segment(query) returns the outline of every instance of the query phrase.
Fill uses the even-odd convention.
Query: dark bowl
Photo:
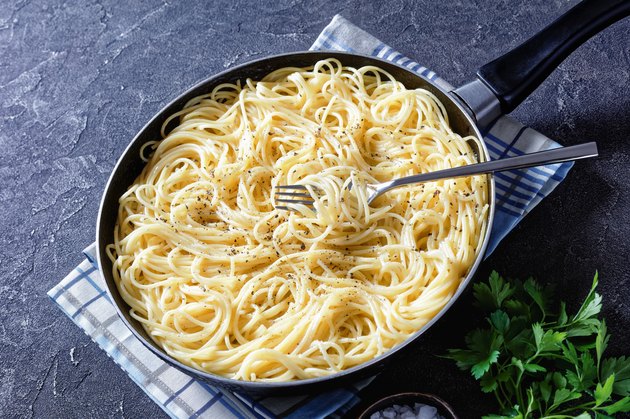
[[[374,403],[365,410],[359,415],[359,419],[369,419],[372,414],[397,404],[400,405],[408,405],[413,407],[414,403],[419,403],[435,407],[440,415],[446,419],[458,419],[458,417],[450,405],[438,396],[425,393],[407,392],[392,395],[379,400]]]

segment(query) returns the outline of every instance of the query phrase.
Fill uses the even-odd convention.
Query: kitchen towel
[[[259,399],[213,387],[170,366],[145,347],[127,328],[117,314],[107,294],[95,260],[95,246],[91,245],[84,252],[86,259],[48,293],[51,299],[127,373],[134,382],[171,417],[182,418],[212,417],[231,418],[271,418],[279,416],[293,418],[340,417],[359,401],[358,392],[372,380],[368,379],[348,387],[302,397],[276,397]],[[487,254],[491,253],[516,224],[563,180],[572,164],[566,163],[496,174],[496,215]],[[317,50],[340,50],[375,56],[391,61],[418,73],[449,91],[452,87],[434,72],[399,53],[338,15],[322,32],[310,49]],[[504,115],[491,125],[484,139],[493,159],[524,154],[560,146],[543,135]]]

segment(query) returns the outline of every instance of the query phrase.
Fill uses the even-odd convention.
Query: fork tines
[[[276,187],[275,202],[287,204],[288,205],[277,205],[276,208],[281,210],[294,211],[297,209],[288,206],[292,204],[299,204],[313,207],[314,200],[305,185],[277,185]]]

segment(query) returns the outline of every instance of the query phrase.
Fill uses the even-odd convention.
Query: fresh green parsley
[[[618,413],[630,413],[630,357],[604,358],[603,354],[609,341],[605,321],[598,318],[602,304],[602,298],[596,291],[598,279],[596,274],[590,291],[578,311],[574,315],[567,314],[566,303],[554,304],[552,286],[542,286],[531,278],[526,281],[507,281],[493,271],[488,281],[474,285],[474,297],[477,305],[486,315],[487,326],[472,331],[466,335],[466,349],[450,349],[446,357],[455,360],[461,369],[470,371],[480,383],[482,391],[495,394],[501,413],[484,416],[491,419],[506,418],[580,418],[609,418]]]

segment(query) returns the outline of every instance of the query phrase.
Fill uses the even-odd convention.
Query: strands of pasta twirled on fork
[[[172,357],[201,370],[241,380],[284,381],[327,375],[366,362],[404,341],[434,317],[448,302],[473,263],[483,239],[488,212],[486,176],[441,181],[395,189],[368,206],[361,185],[477,162],[470,144],[478,139],[460,137],[449,128],[447,113],[436,97],[424,89],[409,90],[378,67],[349,68],[330,58],[310,68],[282,68],[257,81],[218,85],[211,93],[193,99],[164,124],[163,139],[145,144],[146,168],[120,200],[114,243],[108,249],[118,290],[151,337]],[[317,192],[316,209],[288,212],[274,209],[273,192],[276,185],[302,184]],[[164,132],[170,121],[179,122],[171,132]]]

